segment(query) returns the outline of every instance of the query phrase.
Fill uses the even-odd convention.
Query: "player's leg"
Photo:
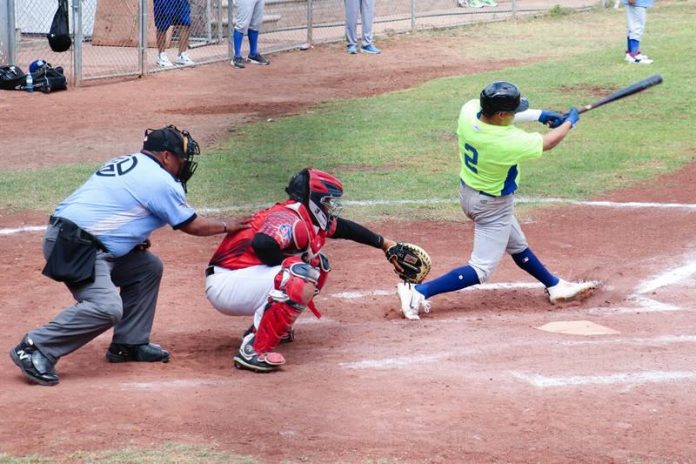
[[[106,354],[106,358],[111,362],[168,362],[170,353],[158,345],[150,343],[150,334],[152,329],[163,271],[162,261],[155,255],[149,251],[136,248],[126,255],[115,260],[112,275],[112,279],[115,285],[119,287],[123,305],[123,317],[115,326],[111,344]]]
[[[269,65],[270,61],[258,52],[258,44],[259,36],[262,25],[264,5],[264,0],[257,0],[254,6],[248,32],[248,36],[250,48],[248,57],[248,61],[255,64],[264,65]]]
[[[258,265],[236,270],[230,270],[214,266],[211,271],[207,272],[205,292],[207,298],[214,308],[224,314],[234,316],[253,316],[258,308],[263,308],[267,302],[269,292],[274,289],[274,279],[281,269],[281,265],[275,266]]]
[[[244,61],[242,57],[242,47],[244,35],[247,34],[253,13],[253,8],[256,0],[239,0],[237,4],[233,37],[233,44],[234,52],[233,65],[238,68],[244,68]]]
[[[173,65],[166,54],[166,37],[167,31],[172,24],[175,12],[169,0],[154,0],[153,3],[154,19],[156,30],[156,39],[158,50],[158,55],[157,64],[162,67],[171,67]]]
[[[357,53],[357,24],[360,11],[360,0],[344,0],[345,16],[345,35],[348,51],[351,54]]]
[[[257,372],[269,372],[278,368],[286,362],[283,356],[273,351],[278,345],[283,336],[290,331],[296,320],[315,295],[321,272],[297,258],[287,258],[282,264],[281,269],[274,281],[274,288],[269,294],[268,303],[260,315],[260,319],[254,332],[247,334],[244,338],[238,354],[234,358],[235,366]]]
[[[374,10],[375,4],[374,0],[360,0],[360,14],[362,21],[361,30],[362,46],[363,50],[373,44],[373,26]]]
[[[597,286],[596,282],[569,282],[552,274],[530,249],[525,236],[516,218],[513,217],[513,224],[510,235],[507,251],[511,256],[517,265],[544,285],[550,302],[553,304],[564,301],[576,300],[588,295]]]

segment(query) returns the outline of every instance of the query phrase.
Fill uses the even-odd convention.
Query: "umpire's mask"
[[[193,175],[197,168],[198,163],[194,161],[194,156],[199,155],[200,151],[198,143],[193,139],[188,131],[184,130],[179,130],[175,125],[170,125],[160,129],[147,129],[145,132],[145,138],[143,149],[155,151],[168,151],[179,157],[182,161],[179,171],[176,176],[177,180],[181,183],[185,193],[187,190],[186,183]]]

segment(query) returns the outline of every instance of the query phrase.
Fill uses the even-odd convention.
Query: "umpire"
[[[66,285],[77,302],[66,308],[52,321],[27,333],[18,345],[9,352],[12,360],[31,382],[52,387],[60,381],[54,367],[60,358],[76,350],[110,328],[114,327],[112,342],[106,353],[108,362],[168,362],[170,353],[158,345],[149,342],[163,270],[162,260],[148,250],[150,233],[167,224],[190,235],[207,236],[235,231],[247,226],[242,222],[227,222],[199,217],[185,199],[186,185],[198,165],[192,158],[200,153],[198,145],[189,133],[171,126],[146,130],[141,152],[114,158],[99,169],[84,184],[58,205],[49,221],[43,243],[43,252],[47,262],[43,274]]]

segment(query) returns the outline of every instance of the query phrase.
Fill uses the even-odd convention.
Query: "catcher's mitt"
[[[431,267],[431,260],[427,252],[419,246],[409,243],[397,243],[385,251],[386,258],[394,266],[396,274],[405,281],[412,283],[419,283],[423,281],[429,272]]]

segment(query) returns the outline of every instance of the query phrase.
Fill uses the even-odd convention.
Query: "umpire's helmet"
[[[179,130],[175,125],[169,125],[159,129],[146,129],[143,144],[143,150],[154,151],[168,151],[182,159],[180,170],[176,177],[181,183],[186,192],[186,183],[193,175],[197,167],[198,163],[194,161],[194,156],[199,155],[200,151],[199,145],[193,138],[187,130]]]
[[[323,171],[312,168],[305,168],[293,176],[285,190],[291,198],[305,205],[308,209],[315,224],[323,230],[328,230],[332,218],[337,217],[342,209],[339,199],[343,193],[342,184],[337,178]]]
[[[483,89],[480,95],[480,103],[483,114],[490,116],[498,112],[512,112],[516,113],[524,111],[529,107],[527,99],[522,97],[518,87],[509,82],[497,81],[490,84]]]

